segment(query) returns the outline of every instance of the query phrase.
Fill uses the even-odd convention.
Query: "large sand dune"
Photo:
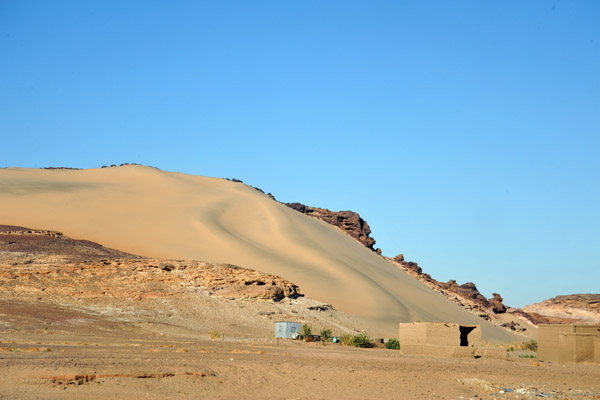
[[[518,340],[517,336],[483,320],[454,304],[378,256],[335,227],[287,208],[248,186],[221,179],[166,172],[151,167],[124,166],[116,168],[81,170],[49,170],[10,168],[0,170],[0,223],[58,230],[71,237],[91,240],[126,252],[159,258],[191,259],[234,264],[281,276],[299,285],[302,291],[310,297],[332,304],[339,310],[360,315],[369,320],[377,330],[396,337],[398,322],[418,321],[448,321],[482,325],[484,337],[489,340],[504,342]]]

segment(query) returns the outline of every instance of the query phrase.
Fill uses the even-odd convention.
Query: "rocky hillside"
[[[548,321],[544,323],[571,323],[575,322],[579,323],[600,324],[600,294],[575,294],[571,295],[563,295],[524,307],[522,311],[539,319]]]
[[[470,282],[459,285],[454,279],[444,283],[436,280],[429,275],[423,272],[416,262],[404,261],[404,256],[401,254],[393,258],[384,257],[390,262],[398,266],[417,279],[421,281],[434,290],[442,294],[449,299],[486,320],[493,320],[495,315],[506,313],[509,308],[503,304],[503,297],[499,294],[494,292],[492,298],[488,299],[481,294],[474,283]],[[374,249],[376,241],[370,236],[371,232],[369,225],[359,214],[351,211],[331,211],[327,209],[312,207],[299,203],[282,203],[299,212],[322,220],[341,229],[368,248],[381,255],[381,249]],[[520,332],[527,329],[517,321],[510,320],[504,324],[507,329]],[[531,322],[535,319],[526,317],[527,313],[515,315],[516,319],[525,319]],[[275,200],[270,193],[266,194]]]
[[[416,262],[404,260],[404,256],[401,254],[393,258],[384,257],[389,261],[398,266],[414,277],[458,304],[485,319],[490,320],[501,314],[511,314],[513,320],[505,322],[504,327],[514,331],[526,331],[526,321],[535,325],[552,323],[556,324],[579,323],[600,323],[600,306],[599,295],[590,294],[561,296],[520,309],[506,306],[502,297],[499,293],[493,293],[491,298],[487,298],[481,294],[473,282],[468,282],[459,285],[455,280],[443,282],[438,281],[422,270]],[[381,249],[374,249],[375,241],[370,235],[371,231],[369,225],[359,214],[351,211],[331,211],[327,209],[312,207],[299,203],[282,203],[297,211],[320,219],[341,229],[367,247],[381,255]],[[275,200],[271,193],[267,194]]]
[[[106,296],[136,299],[171,296],[188,291],[202,289],[213,295],[237,298],[281,299],[300,295],[299,287],[283,278],[232,265],[213,264],[197,261],[163,260],[144,258],[107,248],[89,241],[71,239],[56,231],[38,230],[13,226],[0,226],[0,290],[5,291],[30,293],[37,292],[46,296],[67,296],[77,298],[92,298]]]
[[[526,332],[528,323],[523,320],[523,316],[508,314],[506,312],[511,309],[504,305],[502,297],[498,293],[494,293],[492,298],[488,299],[479,292],[475,284],[470,282],[460,285],[454,280],[446,282],[439,282],[423,271],[416,262],[408,261],[404,261],[404,256],[401,254],[393,258],[385,258],[391,263],[397,266],[432,289],[483,319],[490,321],[492,320],[496,321],[508,330],[519,332]]]

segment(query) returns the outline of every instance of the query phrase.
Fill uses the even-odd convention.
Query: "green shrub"
[[[345,334],[340,337],[340,343],[344,345],[351,346],[353,341],[354,336],[350,334]]]
[[[311,337],[312,335],[312,328],[311,326],[307,324],[303,324],[301,328],[301,334],[303,338]]]
[[[347,334],[341,335],[340,342],[344,345],[365,348],[374,347],[369,336],[363,333],[357,335]]]
[[[328,329],[323,329],[320,331],[320,335],[323,340],[327,341],[331,339],[332,337],[332,330]]]
[[[373,345],[369,336],[363,333],[361,333],[352,337],[352,345],[356,347],[366,348],[374,346]]]
[[[537,352],[537,341],[532,339],[532,340],[523,343],[521,347],[523,348],[521,349]]]
[[[211,330],[209,333],[209,335],[213,341],[214,341],[220,338],[220,334],[219,332],[215,330]]]
[[[385,347],[388,349],[399,350],[400,348],[400,344],[398,340],[394,338],[390,338],[390,340],[389,338],[386,344],[385,342]]]
[[[520,355],[517,357],[522,358],[529,358],[527,359],[531,358],[532,359],[536,357],[533,355]]]

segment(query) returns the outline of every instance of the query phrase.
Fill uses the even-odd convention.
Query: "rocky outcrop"
[[[501,324],[501,326],[509,330],[517,332],[521,332],[526,330],[526,328],[522,327],[520,323],[515,321],[511,321]]]
[[[470,282],[459,285],[454,279],[444,283],[436,280],[428,274],[423,272],[422,268],[415,262],[409,261],[405,261],[404,254],[400,254],[393,258],[386,258],[391,262],[399,266],[411,275],[445,296],[463,307],[475,313],[486,320],[490,320],[493,315],[507,312],[507,308],[503,303],[503,299],[498,293],[494,293],[492,298],[489,300],[479,292],[475,284]]]
[[[560,296],[519,309],[511,308],[503,304],[503,297],[497,293],[493,293],[491,299],[486,299],[478,290],[475,284],[470,282],[460,285],[454,280],[446,282],[439,282],[426,273],[414,262],[406,261],[402,253],[393,258],[388,258],[389,261],[401,267],[408,273],[456,303],[488,320],[500,314],[509,314],[521,322],[527,321],[535,325],[544,324],[566,324],[575,323],[600,324],[600,294],[580,294]],[[509,321],[501,325],[510,330],[520,332],[526,330],[518,321]]]
[[[474,302],[478,304],[484,308],[491,309],[493,307],[489,300],[481,294],[478,290],[476,286],[473,282],[467,282],[459,286],[455,280],[450,280],[445,283],[439,283],[441,288],[443,289],[459,295]]]
[[[49,230],[32,229],[18,226],[0,225],[0,252],[17,253],[24,257],[29,256],[49,255],[67,257],[71,260],[96,260],[104,258],[136,258],[136,256],[123,252],[105,247],[99,244],[85,240],[77,240],[66,237],[61,232]]]
[[[351,211],[332,211],[328,209],[313,207],[297,202],[288,203],[280,202],[270,193],[266,193],[261,188],[244,183],[242,180],[234,178],[224,178],[235,183],[242,183],[264,194],[273,200],[278,202],[301,213],[323,220],[323,221],[339,228],[368,248],[380,255],[382,253],[381,249],[374,247],[376,240],[370,236],[371,230],[368,224],[358,213]]]
[[[507,311],[507,307],[503,304],[503,299],[501,295],[497,293],[492,293],[492,297],[489,301],[493,306],[493,312],[497,314],[504,313]]]
[[[298,286],[278,276],[260,273],[256,271],[231,265],[222,265],[193,261],[147,259],[115,259],[91,262],[85,262],[62,260],[58,262],[51,256],[28,258],[23,262],[15,262],[15,258],[7,259],[5,255],[0,261],[0,291],[7,291],[16,294],[37,294],[47,297],[68,297],[91,300],[104,297],[123,298],[138,300],[166,297],[188,293],[201,289],[211,295],[240,299],[264,299],[277,300],[301,295]]]
[[[571,323],[600,324],[600,294],[575,294],[571,295],[563,295],[524,307],[519,313],[526,314],[536,321],[543,321],[543,323]]]
[[[201,289],[212,295],[229,297],[237,299],[266,299],[277,300],[301,295],[298,286],[280,277],[228,264],[214,264],[197,261],[165,260],[144,258],[104,247],[91,241],[69,239],[59,232],[10,226],[0,226],[0,290],[15,293],[37,293],[47,296],[83,298],[92,299],[107,296],[140,300],[147,298],[165,297]]]
[[[312,207],[299,203],[282,203],[285,205],[301,213],[318,218],[326,222],[339,228],[357,240],[369,249],[381,254],[381,249],[374,249],[376,241],[370,236],[371,230],[367,222],[361,218],[359,214],[352,211],[331,211],[327,209]]]

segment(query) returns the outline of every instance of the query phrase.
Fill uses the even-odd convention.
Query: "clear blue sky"
[[[237,178],[273,193],[278,199],[338,210],[356,210],[369,222],[378,245],[387,256],[402,252],[439,280],[474,281],[486,296],[498,290],[509,305],[520,306],[562,294],[600,291],[600,2],[596,1],[259,1],[219,2],[181,1],[0,1],[0,165],[28,167],[50,166],[95,167],[112,163],[135,162],[192,174]]]

